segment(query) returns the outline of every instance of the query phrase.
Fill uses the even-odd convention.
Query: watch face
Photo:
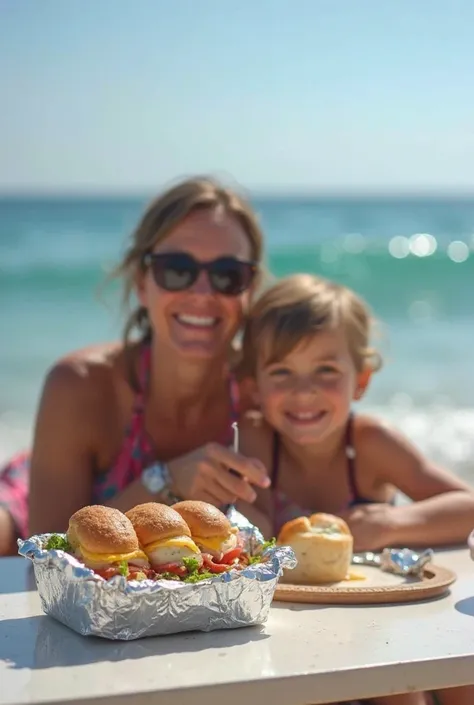
[[[153,494],[159,493],[167,484],[166,472],[161,464],[158,463],[146,469],[143,473],[143,483],[148,490]]]

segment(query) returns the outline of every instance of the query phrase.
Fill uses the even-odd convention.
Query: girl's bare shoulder
[[[387,421],[370,415],[361,414],[354,417],[354,443],[358,454],[377,459],[379,455],[393,449],[404,445],[406,441],[400,432]]]
[[[353,439],[356,455],[357,480],[362,493],[370,497],[374,492],[379,500],[387,492],[391,493],[391,481],[385,473],[389,458],[403,441],[396,431],[385,421],[369,415],[362,414],[355,417]]]

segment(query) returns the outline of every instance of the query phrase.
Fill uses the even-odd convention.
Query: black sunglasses
[[[237,296],[250,287],[257,270],[257,263],[250,261],[243,261],[233,257],[222,257],[209,262],[200,262],[187,253],[147,253],[143,259],[143,264],[151,268],[155,282],[162,289],[173,292],[183,291],[191,287],[196,282],[202,270],[206,272],[211,287],[218,294],[229,296]]]

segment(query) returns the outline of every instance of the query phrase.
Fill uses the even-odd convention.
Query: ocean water
[[[254,201],[267,235],[268,262],[274,276],[301,271],[319,273],[353,287],[368,300],[380,322],[378,344],[384,355],[385,367],[376,375],[362,407],[396,424],[424,452],[474,483],[474,198],[261,198]],[[30,442],[33,420],[43,375],[60,354],[95,341],[108,340],[119,335],[122,322],[116,286],[99,292],[106,273],[117,260],[147,200],[135,198],[95,199],[5,199],[0,199],[0,461]]]

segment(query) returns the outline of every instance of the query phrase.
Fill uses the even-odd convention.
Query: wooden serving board
[[[413,602],[437,597],[447,592],[449,587],[456,579],[455,573],[448,569],[430,563],[425,568],[423,576],[419,578],[401,576],[386,572],[376,567],[359,565],[351,567],[351,573],[365,578],[356,580],[352,579],[324,585],[299,585],[279,581],[274,596],[275,601],[321,604],[321,603],[344,604],[369,604]],[[288,580],[292,574],[288,570]]]

